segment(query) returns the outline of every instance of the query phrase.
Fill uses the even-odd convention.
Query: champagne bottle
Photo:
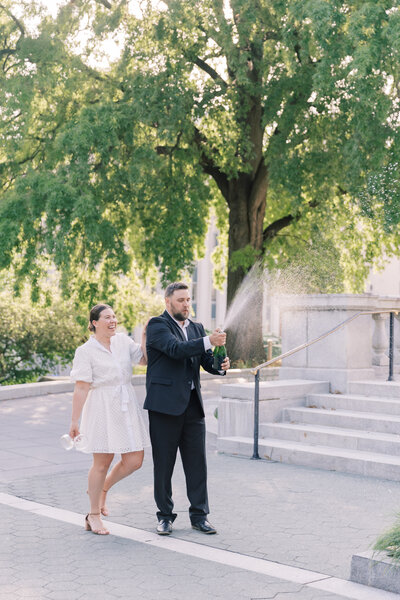
[[[214,360],[213,363],[213,368],[217,370],[222,370],[221,366],[224,361],[226,357],[226,350],[225,346],[216,346],[213,351]]]

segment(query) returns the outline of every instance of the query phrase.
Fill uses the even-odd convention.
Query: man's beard
[[[183,322],[186,321],[187,317],[188,316],[184,316],[181,312],[176,312],[178,313],[173,312],[172,315],[175,320]]]

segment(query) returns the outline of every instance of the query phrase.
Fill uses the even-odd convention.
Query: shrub
[[[38,376],[48,373],[58,364],[64,365],[72,360],[76,348],[84,339],[84,333],[82,328],[78,323],[74,308],[66,302],[59,300],[54,300],[48,305],[44,303],[32,303],[27,294],[16,298],[9,292],[1,292],[0,297],[0,384],[22,383],[35,380]]]

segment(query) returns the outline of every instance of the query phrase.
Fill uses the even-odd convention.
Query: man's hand
[[[221,365],[221,370],[227,371],[230,367],[231,366],[230,363],[229,357],[226,357]]]
[[[211,345],[214,346],[221,346],[225,345],[226,341],[226,333],[220,330],[221,329],[216,329],[209,337]]]

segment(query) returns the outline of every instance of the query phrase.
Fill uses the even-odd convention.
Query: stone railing
[[[370,294],[359,295],[347,294],[337,294],[320,295],[284,296],[277,298],[281,313],[282,353],[311,340],[333,328],[350,317],[364,311],[376,311],[376,314],[367,314],[359,316],[344,327],[315,344],[284,359],[280,371],[280,379],[298,378],[329,381],[333,392],[346,392],[348,381],[383,378],[387,372],[389,363],[388,351],[389,345],[388,327],[390,310],[400,311],[400,297],[381,297]],[[395,373],[400,371],[400,314],[395,314],[394,323],[394,353]]]

